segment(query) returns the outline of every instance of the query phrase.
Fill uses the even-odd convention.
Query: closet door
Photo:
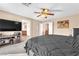
[[[49,33],[49,24],[44,24],[43,27],[43,35],[48,35]]]
[[[40,24],[40,32],[39,30],[40,33],[38,34],[43,35],[52,35],[54,32],[54,25],[53,24],[55,23],[51,22],[47,22],[49,23],[44,23]]]

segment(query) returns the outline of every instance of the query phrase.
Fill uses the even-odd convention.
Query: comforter
[[[38,36],[38,37],[34,37],[30,39],[26,42],[25,48],[27,53],[29,54],[29,50],[32,50],[33,53],[34,53],[34,56],[73,56],[73,55],[79,55],[79,49],[78,49],[78,46],[79,44],[77,44],[75,43],[76,45],[75,45],[76,47],[73,48],[73,44],[72,45],[74,38],[70,36],[62,36],[62,35],[48,35],[48,36]],[[77,46],[76,46],[77,45]]]

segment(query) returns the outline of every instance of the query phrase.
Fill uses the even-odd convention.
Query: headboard
[[[79,36],[79,28],[73,28],[73,37],[76,38],[77,36],[78,34]]]

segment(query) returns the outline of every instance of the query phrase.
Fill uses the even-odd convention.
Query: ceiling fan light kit
[[[54,13],[51,13],[49,9],[45,8],[40,8],[43,10],[40,12],[33,12],[39,14],[37,17],[44,16],[46,19],[48,15],[54,15]]]

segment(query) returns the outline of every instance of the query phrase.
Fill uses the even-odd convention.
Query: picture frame
[[[69,28],[69,20],[65,20],[61,21],[58,21],[57,24],[57,28]]]

